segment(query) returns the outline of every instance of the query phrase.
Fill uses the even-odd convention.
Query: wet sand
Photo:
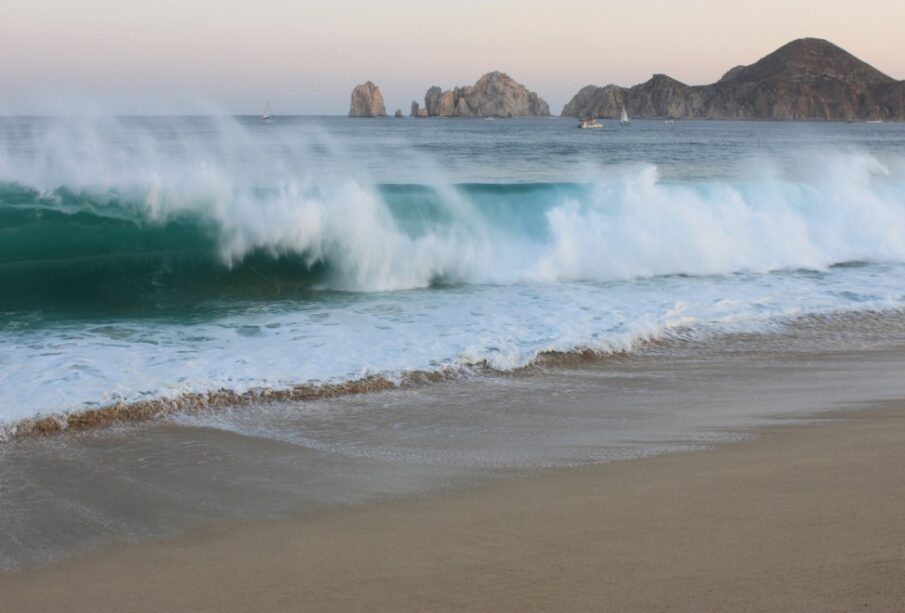
[[[419,610],[904,610],[905,602],[905,403],[890,403],[854,412],[824,416],[811,423],[763,429],[754,439],[697,453],[673,454],[505,480],[455,494],[315,512],[295,521],[221,525],[172,541],[117,547],[34,570],[0,576],[3,609],[88,611]]]

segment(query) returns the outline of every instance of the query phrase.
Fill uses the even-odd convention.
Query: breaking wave
[[[208,119],[210,125],[182,135],[177,124],[80,126],[78,122],[15,123],[22,134],[0,138],[0,424],[33,422],[49,430],[85,419],[155,414],[186,404],[265,398],[275,390],[340,389],[394,384],[413,373],[448,373],[479,366],[501,371],[520,368],[551,352],[617,352],[685,330],[757,329],[765,323],[811,313],[899,309],[905,305],[905,164],[853,149],[809,158],[793,173],[783,164],[760,160],[734,180],[662,181],[656,165],[637,163],[593,169],[581,180],[553,183],[468,183],[449,181],[428,155],[409,160],[423,180],[403,183],[377,179],[325,135],[292,141],[271,135],[263,143],[233,121]],[[171,312],[173,317],[130,317],[123,314]]]
[[[812,177],[791,181],[774,172],[742,183],[661,183],[656,166],[636,165],[600,171],[592,182],[548,184],[370,184],[353,176],[316,180],[301,172],[270,177],[242,177],[203,158],[193,168],[154,166],[159,155],[129,161],[140,170],[125,175],[96,171],[97,159],[54,160],[44,172],[24,172],[8,159],[0,163],[0,286],[0,309],[139,304],[159,306],[233,297],[246,298],[290,296],[319,289],[366,292],[421,288],[437,285],[572,281],[598,282],[673,274],[702,275],[794,269],[821,269],[848,261],[905,262],[905,182],[879,160],[864,153],[829,155]]]

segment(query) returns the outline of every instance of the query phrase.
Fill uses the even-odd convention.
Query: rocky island
[[[351,95],[349,117],[384,117],[387,115],[385,107],[384,100],[379,88],[372,81],[368,81],[355,87]]]
[[[613,84],[602,87],[590,85],[580,90],[562,110],[562,116],[617,118],[624,106],[632,117],[707,119],[854,120],[905,120],[905,81],[897,81],[828,41],[812,38],[804,38],[789,43],[751,65],[734,67],[714,84],[692,87],[660,73],[646,82],[627,89]]]
[[[412,117],[505,117],[550,116],[549,105],[534,92],[530,91],[505,73],[494,71],[484,75],[472,86],[463,86],[444,91],[440,87],[432,86],[425,95],[425,105],[422,109],[415,101],[412,106]]]

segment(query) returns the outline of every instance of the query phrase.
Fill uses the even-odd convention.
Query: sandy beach
[[[0,613],[259,612],[905,611],[905,43],[895,23],[905,23],[905,4],[787,3],[754,11],[693,0],[689,6],[490,0],[477,13],[452,4],[414,11],[410,3],[221,2],[131,2],[24,2],[0,20],[0,197]]]
[[[905,604],[905,412],[900,402],[843,414],[828,414],[809,423],[763,429],[755,438],[697,453],[674,454],[506,480],[455,494],[323,511],[289,522],[221,525],[174,541],[118,547],[35,570],[0,576],[3,610],[137,611],[368,610],[902,610]]]

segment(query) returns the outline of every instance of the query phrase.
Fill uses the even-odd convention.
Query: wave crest
[[[821,269],[846,261],[905,262],[905,181],[873,155],[849,151],[810,161],[810,174],[793,180],[767,164],[752,167],[750,181],[664,184],[654,166],[641,164],[600,170],[590,182],[578,184],[449,185],[436,181],[423,185],[384,185],[369,181],[363,172],[328,173],[302,145],[285,146],[284,156],[274,156],[237,126],[227,123],[215,130],[215,138],[154,137],[143,131],[58,129],[31,136],[30,151],[0,151],[0,212],[7,240],[0,247],[0,275],[5,286],[22,288],[7,294],[0,307],[41,306],[48,300],[125,293],[154,305],[183,292],[198,298],[283,294],[314,289],[381,291],[429,287],[433,284],[508,284],[529,281],[606,281],[675,274],[702,275],[794,269]],[[62,277],[71,278],[80,291],[53,297]],[[336,153],[327,153],[331,165],[336,165]]]

